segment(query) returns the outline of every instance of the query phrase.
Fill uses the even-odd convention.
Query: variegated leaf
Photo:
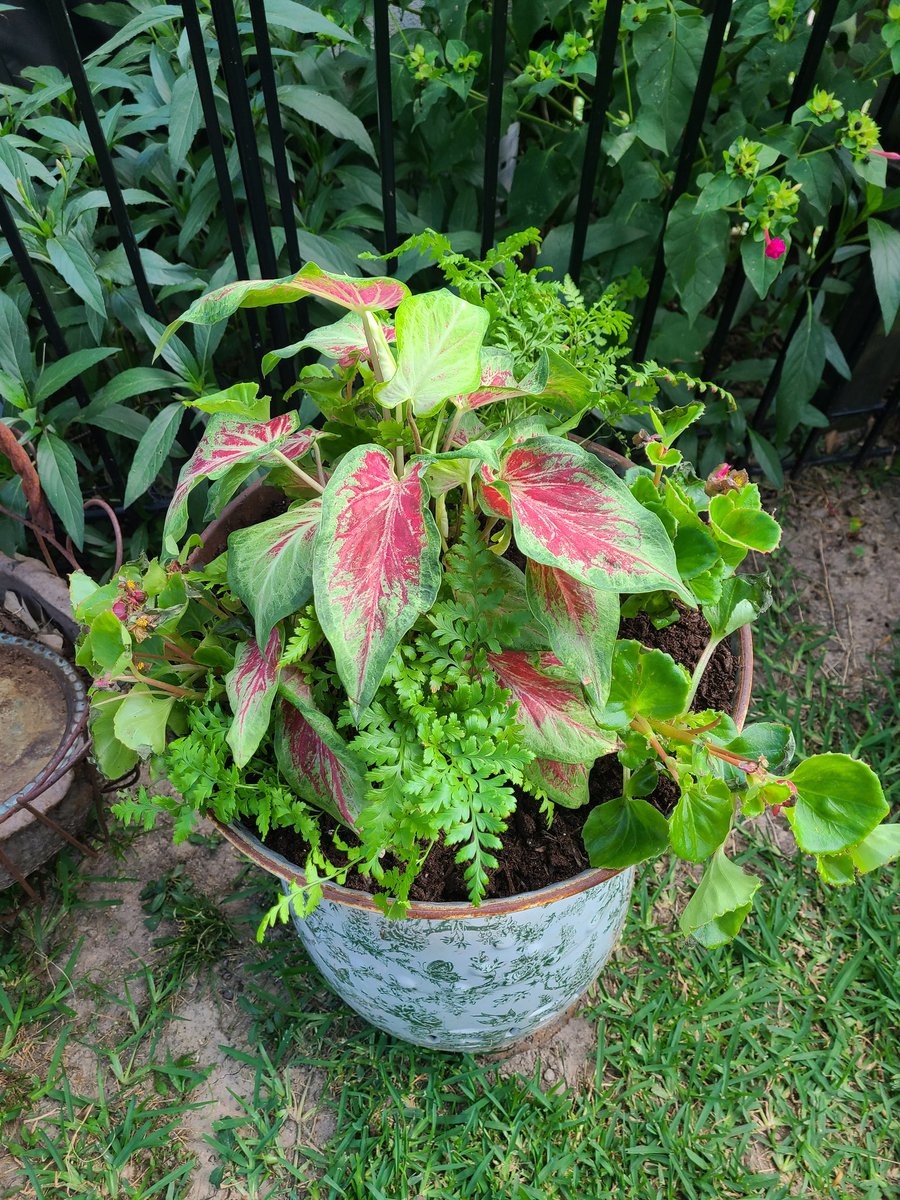
[[[454,403],[466,412],[487,404],[509,398],[528,397],[549,407],[571,413],[577,413],[592,400],[594,390],[590,380],[554,351],[544,351],[531,371],[522,379],[517,382],[513,370],[514,360],[508,352],[488,347],[482,352],[481,367],[481,386],[471,393],[454,397]]]
[[[337,669],[356,714],[370,703],[397,644],[419,615],[433,605],[440,584],[439,535],[428,505],[428,493],[422,479],[427,461],[414,461],[401,481],[395,476],[392,456],[382,448],[367,444],[352,449],[340,462],[322,497],[322,515],[313,568],[316,612],[334,653]]]
[[[620,618],[619,597],[615,592],[598,590],[578,581],[560,569],[528,560],[526,572],[526,587],[530,610],[546,628],[552,649],[568,670],[577,676],[597,706],[602,709],[607,700],[612,674],[612,658]]]
[[[254,422],[243,421],[228,414],[217,413],[211,416],[203,436],[192,456],[182,468],[166,517],[162,542],[166,553],[177,554],[178,543],[187,526],[187,500],[193,488],[204,479],[218,479],[236,464],[252,462],[272,464],[279,461],[273,452],[278,451],[290,458],[296,458],[307,452],[320,433],[312,428],[297,431],[298,415],[292,411],[266,421]]]
[[[481,492],[486,509],[513,522],[516,544],[527,557],[545,565],[558,567],[576,579],[600,590],[639,593],[664,589],[674,591],[693,607],[696,603],[679,578],[672,545],[659,519],[638,503],[612,471],[580,447],[554,436],[535,437],[512,447],[504,457],[499,475],[484,465]]]
[[[535,758],[523,771],[527,780],[554,802],[568,808],[578,808],[588,803],[589,797],[588,783],[589,769],[584,763],[566,763],[544,758]]]
[[[327,272],[310,262],[294,275],[272,280],[253,280],[237,281],[210,292],[194,301],[184,313],[167,327],[157,347],[154,357],[158,355],[170,338],[185,323],[207,325],[224,320],[240,308],[258,307],[295,302],[309,295],[315,295],[356,312],[395,308],[410,292],[405,285],[391,278],[356,278]]]
[[[313,548],[320,520],[321,500],[315,498],[276,517],[233,533],[229,536],[227,577],[230,588],[244,603],[254,616],[256,641],[265,645],[275,624],[307,602],[312,594],[312,572]]]
[[[235,717],[226,738],[238,767],[244,767],[256,751],[269,726],[272,705],[276,694],[278,675],[278,664],[282,647],[281,634],[278,629],[273,629],[263,653],[253,638],[237,651],[233,669],[225,678],[226,692]]]
[[[493,402],[523,395],[523,386],[515,378],[513,356],[506,351],[487,347],[482,350],[480,369],[480,385],[476,390],[453,397],[453,403],[459,408],[465,411],[473,410]]]
[[[275,746],[279,768],[295,792],[304,800],[322,809],[349,826],[353,827],[364,803],[366,789],[363,767],[336,730],[329,718],[316,707],[310,690],[296,669],[288,668],[283,672],[279,687],[283,696],[276,733]]]
[[[489,664],[501,686],[511,692],[511,702],[517,702],[517,720],[522,726],[524,744],[538,756],[569,763],[591,763],[600,756],[612,752],[616,744],[615,735],[597,726],[578,683],[566,674],[558,658],[550,652],[534,654],[517,651],[505,651],[488,656]]]
[[[263,372],[267,375],[279,361],[293,356],[308,347],[337,360],[341,367],[345,367],[358,360],[368,361],[370,354],[362,318],[359,313],[351,312],[334,324],[315,329],[304,339],[286,347],[267,353],[263,359]],[[381,323],[380,327],[385,340],[389,343],[396,341],[396,330],[391,326]]]
[[[480,350],[489,322],[489,316],[486,310],[466,302],[445,289],[406,298],[395,313],[399,364],[393,376],[375,389],[376,398],[387,408],[411,401],[416,416],[432,413],[445,399],[474,390],[480,382]]]

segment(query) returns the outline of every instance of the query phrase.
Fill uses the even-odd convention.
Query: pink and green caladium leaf
[[[554,802],[568,808],[577,808],[587,804],[589,798],[588,785],[588,767],[582,763],[571,764],[544,758],[536,758],[523,769],[523,775],[537,789]]]
[[[354,827],[364,802],[366,791],[363,766],[335,729],[329,718],[316,707],[310,690],[296,669],[286,668],[278,687],[283,698],[276,731],[275,748],[279,768],[295,792],[304,800],[327,812],[348,826]]]
[[[528,602],[532,612],[546,628],[552,649],[565,666],[579,678],[594,704],[601,708],[605,705],[611,681],[613,652],[620,619],[619,597],[616,592],[600,591],[578,581],[559,569],[529,560],[526,569],[526,585]]]
[[[743,871],[741,867],[727,858],[721,848],[716,850],[706,867],[700,883],[681,915],[679,923],[682,930],[708,948],[720,946],[735,938],[752,907],[753,898],[761,883],[759,879]]]
[[[400,304],[396,314],[398,357],[397,369],[389,380],[376,386],[375,396],[383,406],[392,407],[411,401],[415,415],[428,415],[450,397],[476,390],[480,381],[480,352],[489,322],[489,315],[486,310],[466,302],[444,288],[430,293],[409,297]]]
[[[616,642],[613,656],[612,677],[607,703],[601,718],[603,724],[613,728],[627,728],[635,716],[665,720],[680,716],[687,706],[690,684],[688,672],[662,650],[645,648],[635,640],[623,639]]]
[[[276,694],[278,678],[278,665],[282,647],[281,631],[273,628],[264,651],[260,650],[255,639],[251,639],[237,651],[233,668],[224,681],[234,718],[226,738],[238,767],[243,767],[256,751],[269,726],[272,707]]]
[[[169,555],[177,554],[179,541],[187,527],[187,500],[193,488],[204,479],[217,479],[238,464],[251,462],[270,465],[278,462],[276,451],[292,459],[307,453],[321,433],[314,429],[297,430],[298,414],[293,411],[259,423],[243,421],[226,413],[216,413],[210,418],[203,436],[192,456],[182,468],[166,517],[162,544]]]
[[[640,593],[659,590],[672,590],[693,607],[696,603],[679,578],[672,543],[659,519],[640,505],[613,472],[582,448],[558,437],[536,437],[512,447],[503,458],[499,474],[486,465],[482,469],[481,497],[488,512],[512,520],[516,544],[527,557],[545,565],[557,567],[583,583],[605,591]]]
[[[511,692],[510,703],[517,703],[516,719],[522,727],[524,745],[540,757],[571,763],[593,763],[597,758],[615,750],[616,738],[608,731],[598,727],[578,683],[566,672],[558,658],[550,652],[536,653],[506,650],[498,654],[488,654],[488,662],[500,685]]]
[[[664,816],[647,801],[641,798],[624,795],[596,806],[587,817],[583,830],[583,839],[591,867],[614,870],[624,869],[659,855],[668,847],[668,824]]]
[[[397,280],[383,277],[357,278],[327,272],[310,262],[294,275],[272,280],[249,280],[233,282],[196,299],[181,316],[167,326],[157,346],[154,357],[158,356],[170,338],[185,323],[205,325],[214,324],[227,318],[240,308],[251,308],[290,303],[311,295],[330,301],[357,313],[393,309],[409,294],[409,289]]]
[[[817,854],[833,854],[858,844],[874,831],[889,811],[880,782],[869,766],[844,754],[830,753],[813,756],[800,763],[786,779],[797,788],[793,806],[784,809],[784,813],[791,826],[798,845],[802,850]]]
[[[470,411],[491,403],[506,399],[527,397],[569,413],[580,412],[595,393],[590,380],[554,351],[544,351],[531,371],[519,381],[515,378],[513,356],[506,351],[489,347],[482,350],[480,386],[471,392],[453,397],[453,403],[463,411]]]
[[[361,313],[351,312],[334,324],[315,329],[303,339],[286,347],[269,352],[264,356],[262,366],[264,374],[268,374],[279,361],[294,356],[305,348],[313,349],[331,358],[336,359],[342,368],[358,360],[366,361],[371,357]],[[380,323],[381,332],[386,342],[391,343],[396,340],[396,330],[391,326]]]
[[[230,588],[245,604],[254,617],[256,641],[261,645],[266,644],[276,623],[294,612],[309,600],[313,592],[312,577],[313,550],[321,513],[321,500],[315,498],[271,519],[232,533],[228,540],[228,560],[227,577]]]
[[[337,670],[356,715],[371,702],[397,644],[421,612],[427,611],[435,601],[441,580],[439,535],[428,505],[428,493],[422,478],[427,462],[422,460],[412,463],[402,480],[395,475],[392,455],[380,447],[365,445],[353,448],[339,463],[322,496],[321,523],[316,545],[313,571],[316,612],[334,653]]]

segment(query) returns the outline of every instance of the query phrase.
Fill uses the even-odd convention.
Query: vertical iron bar
[[[159,321],[160,314],[146,278],[138,246],[95,106],[91,91],[73,32],[65,0],[47,0],[51,18],[51,28],[55,33],[74,89],[76,100],[90,140],[104,187],[109,198],[110,206],[135,283],[142,306],[147,314]]]
[[[30,259],[5,196],[0,191],[0,230],[5,238],[47,334],[57,358],[65,357],[69,352],[65,338],[56,318],[47,295]],[[118,495],[123,493],[124,481],[117,461],[113,454],[105,430],[92,426],[92,436],[111,482]],[[90,400],[80,376],[76,376],[69,385],[80,407],[85,408]]]
[[[496,207],[497,203],[503,90],[505,63],[508,0],[493,0],[492,9],[491,44],[486,120],[483,194],[481,254],[482,259],[493,246],[495,237]]]
[[[854,469],[861,468],[874,449],[877,440],[889,420],[897,410],[900,405],[900,384],[893,388],[893,394],[887,397],[881,412],[874,422],[862,445],[853,460],[852,465]]]
[[[817,9],[808,44],[795,79],[785,119],[789,123],[792,116],[805,102],[813,85],[820,61],[838,6],[838,0],[820,0]]]
[[[375,0],[373,28],[382,195],[383,213],[383,252],[388,253],[398,245],[397,227],[396,183],[394,143],[389,21],[389,0]],[[396,260],[388,260],[388,270],[392,270]]]
[[[296,225],[293,208],[293,190],[289,175],[284,133],[281,120],[276,81],[264,4],[264,0],[249,0],[258,61],[281,209],[289,263],[292,271],[300,271],[301,264]]]
[[[602,136],[605,128],[607,107],[612,87],[612,80],[623,4],[621,0],[608,0],[595,49],[597,68],[591,102],[581,179],[569,259],[569,273],[576,284],[580,282],[587,233],[595,189],[597,184]]]
[[[241,278],[248,278],[249,270],[239,217],[227,162],[227,155],[217,112],[214,92],[205,45],[196,7],[196,0],[181,0],[184,21],[209,145],[227,232],[237,274]],[[245,313],[255,358],[260,369],[263,350],[259,324],[256,312],[248,309]]]
[[[221,60],[232,117],[260,271],[263,278],[278,277],[277,261],[267,209],[262,170],[258,150],[246,77],[244,70],[233,0],[211,0],[211,8],[219,44]],[[287,327],[284,313],[279,307],[272,307],[268,314],[269,327],[280,346],[288,341]],[[285,390],[292,384],[289,363],[281,362],[279,375]]]
[[[653,269],[644,304],[634,349],[635,360],[640,361],[645,357],[665,277],[664,239],[669,215],[676,201],[688,185],[700,136],[732,7],[732,0],[716,0],[689,114],[682,140],[682,145],[670,193],[666,201]]]
[[[706,348],[702,370],[702,377],[709,380],[718,366],[746,281],[740,259],[731,269],[725,295],[716,328]]]

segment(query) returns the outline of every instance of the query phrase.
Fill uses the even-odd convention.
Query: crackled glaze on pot
[[[451,1051],[487,1052],[502,1049],[548,1025],[592,984],[621,936],[634,876],[633,868],[560,900],[493,915],[434,919],[387,920],[381,913],[324,898],[308,918],[293,917],[300,939],[326,981],[343,1000],[372,1024],[409,1042]]]

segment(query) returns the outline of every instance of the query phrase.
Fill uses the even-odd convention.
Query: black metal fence
[[[244,216],[248,220],[262,277],[286,274],[275,247],[233,0],[209,0],[241,171],[240,202],[230,173],[196,1],[181,0],[181,8],[231,251],[239,277],[250,274],[244,240]],[[43,0],[89,139],[142,306],[151,317],[162,319],[142,262],[128,209],[103,132],[65,0]],[[616,60],[623,1],[608,0],[596,44],[597,76],[591,92],[568,272],[579,282],[589,227],[603,218],[595,203],[601,164],[601,147]],[[857,443],[836,453],[817,454],[819,430],[812,430],[793,464],[794,469],[816,462],[852,461],[857,467],[873,455],[893,453],[893,446],[878,445],[900,402],[900,387],[862,401],[829,367],[816,401],[834,423],[853,422],[863,430]],[[301,264],[286,145],[283,132],[264,0],[248,0],[255,42],[254,71],[259,74],[270,136],[287,267],[294,272]],[[481,234],[483,252],[494,244],[502,130],[502,104],[509,0],[495,0],[490,6],[490,57],[486,117]],[[396,246],[398,235],[388,1],[374,0],[373,38],[385,252]],[[707,6],[710,16],[707,41],[665,208],[665,218],[688,185],[720,55],[732,13],[732,0],[716,0]],[[7,240],[56,355],[67,353],[66,339],[22,241],[6,199],[0,191],[0,231]],[[880,316],[873,285],[868,280],[856,292],[839,317],[835,333],[852,369],[878,331]],[[739,260],[720,288],[718,319],[703,360],[702,375],[713,378],[724,354],[747,279]],[[839,0],[821,0],[793,87],[787,117],[808,99]],[[664,219],[647,294],[635,324],[633,351],[637,361],[645,356],[664,281]],[[804,305],[798,305],[750,424],[758,428],[766,421],[781,379],[787,348],[803,317]],[[872,114],[883,128],[890,123],[900,99],[900,77],[894,76],[879,97]],[[265,316],[279,345],[288,340],[284,314],[275,307]],[[826,251],[835,240],[840,214],[838,205],[826,223],[821,244]],[[113,480],[122,478],[101,429],[99,447]],[[262,340],[256,313],[247,314],[254,349],[261,350]],[[829,270],[830,258],[823,253],[823,262],[811,278],[809,287],[816,288]],[[77,380],[74,389],[80,404],[88,399]]]

